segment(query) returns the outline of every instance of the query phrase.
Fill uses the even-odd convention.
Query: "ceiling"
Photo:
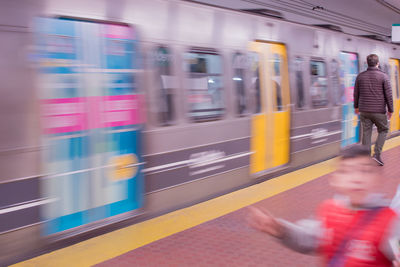
[[[387,37],[391,35],[391,25],[400,23],[400,0],[303,0],[194,0],[193,2],[203,3],[235,9],[266,9],[280,12],[286,20],[307,24],[332,24],[340,27],[343,32],[359,35],[375,35]]]

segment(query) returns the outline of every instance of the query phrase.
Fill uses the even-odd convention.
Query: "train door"
[[[340,76],[342,92],[342,135],[342,139],[341,146],[343,147],[359,142],[359,133],[360,125],[358,117],[355,113],[354,110],[353,100],[354,84],[359,71],[359,65],[358,56],[356,53],[342,52],[340,54]]]
[[[272,43],[257,41],[250,44],[252,62],[253,80],[253,87],[256,87],[256,106],[256,114],[253,116],[251,124],[251,149],[253,153],[251,157],[250,170],[252,174],[256,174],[272,168],[286,164],[289,160],[290,105],[290,97],[288,75],[288,68],[286,48],[284,44]]]
[[[389,59],[390,73],[390,78],[392,89],[393,102],[394,112],[392,117],[390,121],[390,132],[394,132],[400,130],[400,124],[399,115],[400,107],[399,76],[399,60],[397,59]]]
[[[42,139],[45,148],[43,152],[43,169],[46,174],[42,180],[43,197],[52,202],[43,208],[42,213],[45,223],[45,234],[53,234],[110,218],[115,215],[134,211],[142,206],[143,192],[143,179],[141,171],[141,129],[142,119],[139,108],[142,96],[138,90],[136,73],[139,73],[137,42],[134,27],[104,23],[86,22],[71,19],[39,18],[37,28],[38,52],[41,74],[40,99],[42,123]]]

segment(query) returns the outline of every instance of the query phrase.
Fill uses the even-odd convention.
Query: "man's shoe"
[[[381,158],[379,154],[374,154],[372,158],[381,166],[385,165],[384,164],[384,163]]]

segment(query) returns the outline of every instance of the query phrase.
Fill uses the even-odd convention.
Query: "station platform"
[[[292,221],[313,216],[317,205],[334,194],[328,183],[329,175],[334,171],[336,159],[331,159],[231,193],[184,209],[179,210],[100,236],[79,243],[29,260],[12,265],[13,266],[148,266],[270,266],[278,267],[297,266],[317,266],[319,261],[318,257],[299,254],[291,251],[272,238],[249,227],[247,223],[247,205],[263,206],[276,216]],[[382,157],[386,165],[381,168],[385,180],[383,190],[389,198],[393,196],[400,181],[400,136],[386,141]]]

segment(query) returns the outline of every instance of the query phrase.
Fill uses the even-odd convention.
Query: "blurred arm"
[[[358,110],[359,106],[359,80],[358,82],[359,77],[357,76],[354,87],[353,95],[354,101],[354,109],[357,110]]]
[[[281,239],[282,243],[286,246],[298,252],[303,253],[312,253],[316,251],[319,245],[319,242],[322,231],[322,227],[320,222],[316,220],[302,220],[294,224],[284,220],[280,220],[280,223],[283,225],[284,233]]]
[[[400,237],[400,220],[397,218],[389,227],[386,235],[382,240],[379,248],[382,253],[386,256],[386,258],[392,261],[397,259],[398,261],[400,258],[400,243],[399,245]],[[400,264],[398,262],[396,263],[400,265]],[[396,256],[397,253],[397,258]]]
[[[314,220],[302,220],[295,224],[289,222],[281,219],[277,219],[265,209],[253,207],[249,207],[250,214],[248,219],[251,226],[260,231],[264,232],[281,240],[284,245],[300,253],[310,253],[315,251],[318,247],[322,231],[321,222]]]

